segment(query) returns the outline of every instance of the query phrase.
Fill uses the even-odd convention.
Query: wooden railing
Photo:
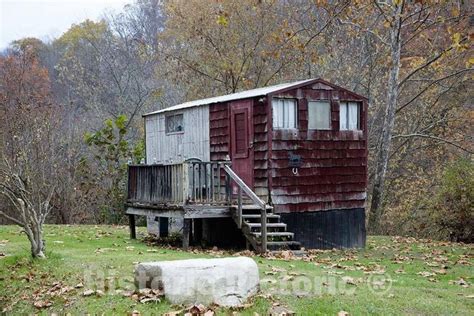
[[[128,165],[128,189],[127,202],[137,202],[145,204],[168,204],[176,205],[193,204],[224,205],[230,203],[230,187],[229,180],[226,176],[223,167],[227,162],[185,162],[180,164],[158,165]]]
[[[127,202],[148,205],[182,206],[188,204],[194,204],[216,206],[229,206],[235,203],[235,196],[237,200],[237,211],[236,215],[238,228],[242,228],[243,222],[242,212],[243,206],[243,193],[261,210],[261,249],[265,252],[267,248],[267,206],[244,182],[232,169],[229,162],[206,162],[194,161],[177,164],[161,165],[128,165],[128,189]],[[237,187],[237,196],[232,193],[231,185],[232,181]]]

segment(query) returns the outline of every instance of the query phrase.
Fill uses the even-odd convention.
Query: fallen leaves
[[[207,307],[201,304],[197,304],[199,305],[193,305],[187,308],[175,311],[170,311],[166,313],[163,314],[163,316],[182,316],[180,315],[189,316],[213,316],[215,315],[215,311],[211,307]]]
[[[161,299],[164,295],[163,291],[162,291],[158,289],[153,289],[146,288],[135,291],[136,292],[128,291],[121,292],[123,297],[129,297],[133,300],[140,303],[153,303],[151,302],[157,303],[161,302]]]
[[[272,306],[269,311],[268,315],[273,316],[292,316],[297,314],[293,311],[284,306],[280,305],[280,303],[276,302],[272,304]]]
[[[51,306],[52,304],[52,302],[48,300],[37,300],[39,301],[35,301],[33,304],[35,307],[40,309],[42,308],[46,308]]]
[[[56,297],[60,297],[65,298],[65,294],[70,292],[74,290],[73,286],[69,286],[60,281],[58,282],[53,282],[51,286],[34,291],[33,296],[33,300],[34,300],[33,304],[36,308],[40,309],[50,307],[52,304],[51,298]]]

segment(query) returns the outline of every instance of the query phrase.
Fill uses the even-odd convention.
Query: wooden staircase
[[[301,249],[301,244],[297,241],[294,240],[294,233],[287,231],[287,225],[281,221],[280,215],[273,213],[273,207],[266,205],[266,224],[263,229],[267,231],[262,233],[262,216],[260,207],[257,205],[242,205],[242,220],[240,229],[241,229],[248,242],[257,252],[291,250],[296,251]],[[232,207],[234,221],[235,221],[238,226],[240,222],[238,215],[238,207]],[[262,241],[262,236],[266,236],[266,242]]]
[[[294,240],[294,233],[287,231],[287,225],[281,221],[280,215],[273,213],[273,207],[264,202],[237,176],[229,166],[224,166],[225,171],[238,186],[237,205],[231,205],[232,216],[237,225],[241,230],[249,243],[253,247],[255,251],[263,253],[267,251],[277,251],[286,250],[299,251],[301,248],[301,244]],[[244,204],[243,192],[247,195],[252,204]]]

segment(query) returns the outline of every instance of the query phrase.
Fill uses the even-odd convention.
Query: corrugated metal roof
[[[236,100],[257,97],[266,95],[277,91],[284,90],[291,87],[307,83],[308,83],[317,79],[308,79],[306,80],[298,81],[294,82],[281,84],[259,88],[225,95],[221,96],[197,100],[187,102],[156,111],[145,114],[142,116],[146,116],[170,111],[174,111],[199,106]]]

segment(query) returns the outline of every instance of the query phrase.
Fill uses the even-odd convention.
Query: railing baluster
[[[201,163],[199,163],[198,166],[198,181],[199,190],[198,188],[199,196],[199,202],[202,202],[202,182]]]
[[[217,182],[218,186],[217,191],[218,197],[217,197],[220,203],[221,201],[221,194],[222,196],[221,187],[221,168],[220,164],[217,164]]]
[[[205,184],[206,202],[209,203],[210,203],[210,165],[211,167],[210,163],[205,163],[205,180],[206,178]]]
[[[210,163],[210,197],[211,203],[214,203],[215,201],[214,182],[214,164],[212,163]]]
[[[265,207],[261,209],[261,242],[262,252],[266,252],[267,250],[267,216],[266,207]]]
[[[239,185],[238,192],[238,226],[240,230],[242,227],[242,189]]]

